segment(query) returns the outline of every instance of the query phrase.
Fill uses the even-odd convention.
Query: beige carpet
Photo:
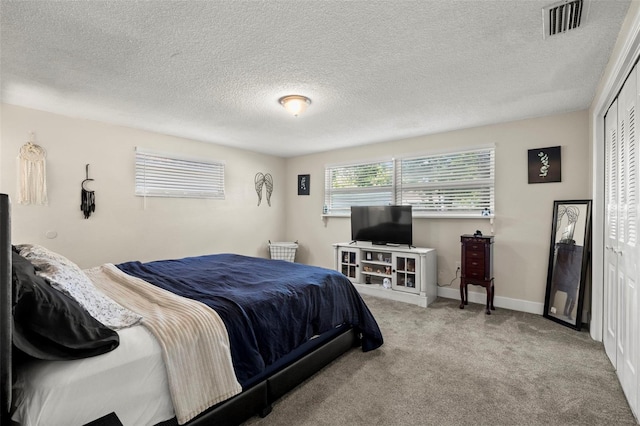
[[[358,349],[350,351],[275,403],[271,414],[264,418],[253,417],[245,425],[584,425],[631,425],[636,423],[602,344],[591,340],[587,331],[578,332],[536,315],[500,309],[486,316],[482,305],[472,304],[460,311],[456,300],[439,298],[427,309],[406,304],[370,297],[364,298],[379,323],[386,343],[379,349],[365,354]]]

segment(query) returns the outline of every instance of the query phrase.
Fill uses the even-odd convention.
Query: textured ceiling
[[[0,91],[3,102],[75,117],[86,118],[286,157],[588,108],[629,5],[629,0],[588,0],[581,28],[556,36],[543,38],[541,7],[554,2],[533,0],[311,1],[0,1]],[[277,103],[280,96],[299,93],[313,99],[305,115],[292,117]]]

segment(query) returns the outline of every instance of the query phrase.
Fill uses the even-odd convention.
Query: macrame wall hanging
[[[18,168],[19,177],[18,178],[18,204],[48,205],[46,178],[46,154],[45,150],[34,142],[34,132],[29,132],[29,141],[20,147],[18,158],[19,163]]]
[[[89,163],[86,166],[86,177],[83,181],[81,185],[81,204],[80,209],[83,211],[85,220],[89,218],[92,212],[95,212],[95,192],[87,189],[85,186],[86,183],[95,180],[89,178],[88,172],[89,168]]]
[[[263,186],[266,187],[266,195],[267,201],[269,206],[271,206],[270,200],[273,190],[273,179],[270,173],[265,174],[258,172],[255,176],[254,180],[255,182],[255,187],[258,197],[258,207],[261,203],[262,199],[262,192]]]

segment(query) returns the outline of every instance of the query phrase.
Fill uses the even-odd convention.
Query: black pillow
[[[75,301],[66,295],[54,289],[41,277],[35,274],[35,267],[28,260],[12,250],[13,312],[13,344],[21,351],[35,358],[49,360],[68,360],[84,358],[109,352],[119,346],[119,337],[117,332],[105,326],[94,318]]]

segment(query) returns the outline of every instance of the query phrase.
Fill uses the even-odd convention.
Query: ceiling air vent
[[[542,11],[543,17],[543,33],[545,38],[549,36],[560,34],[579,27],[583,18],[584,0],[566,0],[544,7]]]

